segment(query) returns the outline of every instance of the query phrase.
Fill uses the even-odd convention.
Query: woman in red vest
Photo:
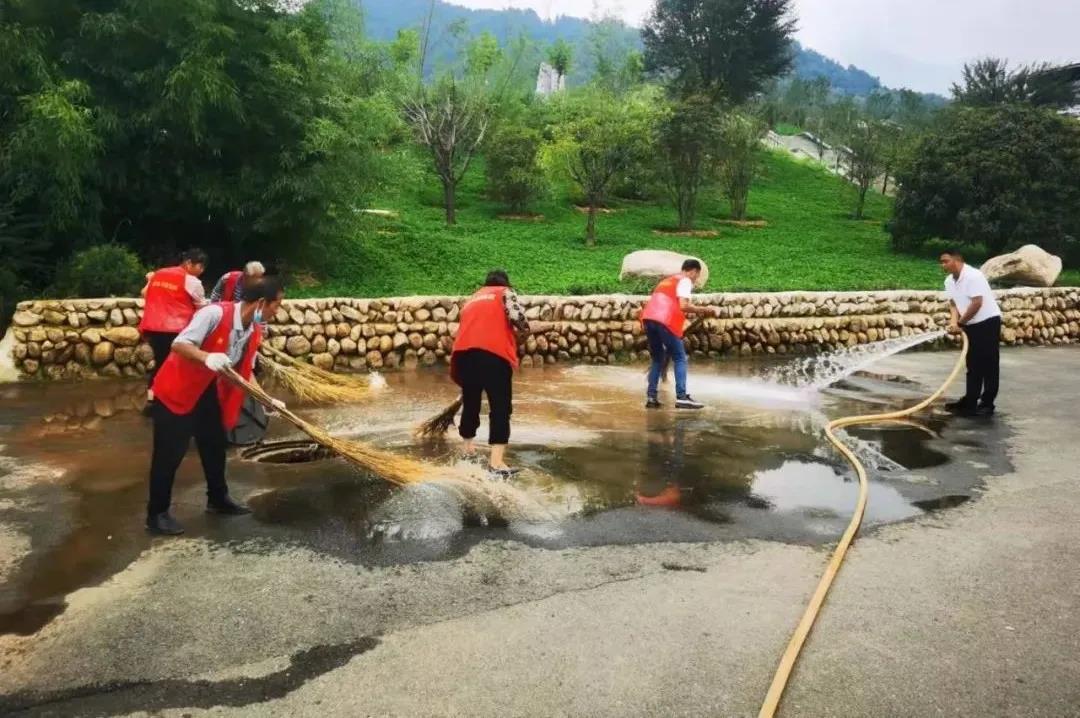
[[[204,289],[199,279],[205,269],[208,255],[200,249],[190,249],[182,255],[180,265],[163,268],[149,274],[141,294],[145,298],[142,318],[139,327],[143,339],[148,342],[153,352],[155,367],[148,372],[148,387],[152,386],[155,375],[169,354],[173,341],[188,324],[197,310],[206,304]],[[153,392],[149,387],[146,401],[152,402],[154,398]]]
[[[225,477],[226,432],[236,424],[245,397],[242,390],[217,373],[230,366],[245,378],[251,381],[258,348],[261,341],[263,317],[272,317],[277,310],[284,294],[281,284],[275,278],[265,278],[260,282],[245,288],[241,303],[226,302],[210,305],[196,312],[191,322],[175,339],[170,353],[157,374],[153,386],[157,400],[153,412],[154,430],[146,527],[153,533],[171,535],[183,533],[183,528],[169,513],[175,474],[193,436],[200,455],[207,486],[207,512],[235,516],[250,511],[230,498]],[[277,408],[285,408],[283,403],[274,401]]]
[[[459,329],[453,347],[451,359],[451,377],[462,389],[462,415],[459,426],[459,433],[465,443],[463,449],[466,460],[476,456],[475,437],[479,426],[482,394],[486,394],[489,406],[489,443],[491,447],[490,469],[493,474],[506,479],[518,471],[505,464],[505,453],[510,434],[510,418],[512,411],[512,374],[518,365],[516,332],[543,331],[547,324],[536,322],[531,324],[525,317],[505,271],[493,270],[488,274],[484,284],[466,303],[461,312]]]
[[[717,316],[717,309],[691,306],[690,299],[694,283],[702,273],[699,260],[689,259],[683,262],[681,272],[661,280],[643,309],[641,319],[647,336],[651,363],[648,380],[646,408],[659,408],[658,387],[665,360],[669,356],[673,360],[676,385],[676,408],[699,409],[705,406],[691,398],[687,392],[687,356],[683,342],[683,334],[686,314]]]

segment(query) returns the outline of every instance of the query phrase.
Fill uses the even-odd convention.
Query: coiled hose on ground
[[[862,522],[868,495],[868,477],[865,469],[852,450],[842,443],[834,431],[851,426],[895,421],[914,414],[928,407],[942,396],[963,368],[968,350],[968,340],[966,334],[961,333],[962,342],[961,351],[949,376],[935,392],[914,406],[898,411],[876,414],[842,417],[830,422],[824,430],[828,439],[854,468],[859,480],[858,498],[853,515],[832,556],[826,569],[793,634],[781,659],[759,713],[759,718],[772,718],[777,712],[781,699],[801,650],[813,626],[825,599]]]

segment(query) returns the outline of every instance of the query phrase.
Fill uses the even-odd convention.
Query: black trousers
[[[175,414],[159,402],[155,402],[153,417],[153,453],[151,463],[147,512],[152,515],[167,511],[170,506],[175,474],[188,449],[191,438],[195,439],[206,479],[208,503],[218,502],[225,498],[228,492],[225,476],[226,454],[226,433],[223,427],[215,383],[211,383],[210,387],[203,393],[192,412],[185,415]]]
[[[147,372],[147,377],[148,385],[152,385],[155,375],[166,359],[171,351],[172,342],[179,335],[175,333],[152,332],[143,332],[143,336],[151,348],[154,358],[154,368]]]
[[[964,325],[963,330],[969,339],[969,349],[966,362],[967,370],[966,393],[962,401],[968,407],[982,406],[993,407],[998,393],[999,383],[1000,334],[1002,321],[999,316],[973,324]]]
[[[510,436],[510,417],[512,413],[512,367],[507,360],[484,350],[473,349],[459,353],[454,358],[457,374],[462,387],[463,408],[459,428],[459,435],[466,440],[474,438],[480,423],[481,396],[486,393],[489,406],[489,443],[493,445],[503,445],[508,443]]]

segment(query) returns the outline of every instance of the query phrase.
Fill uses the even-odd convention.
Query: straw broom
[[[274,407],[272,397],[259,387],[245,380],[230,367],[223,370],[224,375],[265,406],[279,415],[315,440],[361,470],[372,473],[395,485],[402,486],[427,482],[436,483],[457,494],[468,507],[487,520],[497,519],[551,520],[548,512],[520,490],[508,484],[479,478],[472,473],[475,469],[457,469],[432,466],[416,460],[377,449],[361,442],[338,438],[321,428],[306,421],[289,410]]]
[[[284,352],[264,343],[259,347],[267,358],[271,358],[286,366],[329,384],[346,386],[350,385],[357,386],[366,386],[370,383],[364,378],[336,373],[321,368],[313,364],[301,361]]]
[[[420,482],[428,479],[432,468],[421,462],[377,449],[366,444],[333,436],[324,429],[306,421],[287,409],[275,409],[272,397],[261,388],[245,380],[231,368],[226,368],[222,373],[270,410],[278,413],[285,419],[319,443],[361,469],[373,473],[394,484],[402,485]]]
[[[464,400],[459,396],[454,402],[449,405],[441,412],[423,423],[416,429],[415,434],[417,437],[430,439],[440,437],[444,435],[454,423],[457,413],[461,408]]]
[[[326,402],[354,402],[368,398],[372,389],[370,382],[356,377],[338,375],[315,366],[297,360],[269,347],[264,347],[269,351],[260,357],[260,364],[268,370],[272,378],[284,387],[301,401]],[[280,361],[276,360],[285,357]]]

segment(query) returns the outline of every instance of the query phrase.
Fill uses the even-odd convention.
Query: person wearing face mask
[[[273,317],[284,295],[283,287],[275,277],[265,277],[260,282],[245,286],[240,303],[226,302],[210,305],[198,311],[173,342],[171,352],[154,379],[153,390],[157,399],[153,413],[154,428],[146,527],[152,534],[179,535],[185,531],[169,512],[175,475],[193,436],[199,452],[207,486],[207,512],[226,515],[242,515],[251,511],[230,497],[225,475],[226,432],[236,424],[245,395],[242,389],[218,374],[229,366],[247,380],[254,381],[253,370],[262,334],[263,317]],[[275,399],[275,406],[280,409],[285,405]]]

